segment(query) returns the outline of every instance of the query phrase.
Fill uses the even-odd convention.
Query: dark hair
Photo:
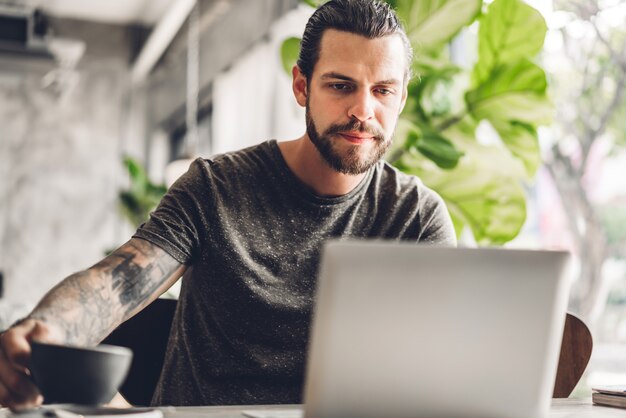
[[[375,0],[331,0],[319,7],[313,14],[307,22],[301,43],[301,48],[297,64],[303,74],[309,80],[319,56],[321,39],[325,30],[334,29],[352,33],[372,39],[398,34],[404,43],[407,69],[405,75],[405,82],[410,79],[410,70],[413,52],[407,36],[391,6],[386,3]]]

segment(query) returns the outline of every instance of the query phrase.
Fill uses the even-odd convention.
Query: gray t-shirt
[[[357,187],[346,195],[331,198],[317,196],[294,175],[285,162],[276,141],[270,141],[243,150],[206,159],[196,159],[188,171],[170,189],[148,221],[137,230],[135,237],[147,240],[163,249],[179,261],[191,267],[184,277],[164,366],[153,401],[154,405],[210,405],[300,403],[307,345],[321,245],[329,238],[381,238],[454,245],[456,235],[442,199],[415,177],[404,174],[382,161],[376,164]]]

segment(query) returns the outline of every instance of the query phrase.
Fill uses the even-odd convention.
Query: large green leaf
[[[405,119],[400,119],[396,131],[396,143],[401,143],[400,147],[394,149],[390,154],[399,153],[412,149],[418,151],[423,155],[435,163],[438,167],[446,169],[454,168],[458,163],[459,159],[463,156],[463,152],[457,149],[453,143],[447,138],[431,129],[429,126],[417,126],[410,121]]]
[[[461,77],[465,77],[463,70],[459,66],[451,64],[448,59],[447,63],[439,67],[431,67],[427,64],[421,66],[417,76],[412,79],[408,86],[407,100],[401,116],[417,124],[425,124],[436,125],[438,121],[449,119],[451,112],[464,112],[465,106],[463,94],[463,88],[459,89],[457,80]],[[414,62],[421,61],[421,57]]]
[[[396,13],[404,23],[410,42],[419,50],[447,42],[465,26],[472,22],[480,12],[483,0],[395,0]]]
[[[528,179],[533,178],[541,163],[541,156],[537,131],[533,126],[514,121],[512,122],[497,122],[493,125],[503,142],[512,154],[521,161],[524,165]]]
[[[450,169],[456,167],[460,159],[463,155],[463,152],[459,151],[450,140],[435,132],[431,131],[423,131],[422,135],[419,139],[416,145],[417,150],[434,162],[439,168]]]
[[[281,56],[281,60],[283,67],[284,71],[290,76],[293,67],[297,62],[299,56],[301,39],[297,37],[291,37],[284,40],[281,46],[280,52]]]
[[[433,118],[444,116],[450,113],[452,106],[452,100],[453,96],[452,91],[452,74],[446,75],[445,71],[438,74],[430,74],[422,78],[420,83],[418,92],[420,99],[420,107]]]
[[[487,119],[491,121],[519,121],[534,126],[551,123],[553,113],[553,107],[546,95],[546,89],[547,85],[545,73],[541,68],[528,60],[523,59],[513,63],[500,65],[493,70],[488,78],[475,89],[468,92],[465,97],[468,110],[476,120]]]
[[[523,58],[533,58],[542,48],[547,30],[547,26],[544,19],[538,11],[520,0],[495,0],[489,7],[487,13],[480,18],[478,60],[474,68],[473,78],[476,85],[489,78],[490,70],[504,63],[517,61]]]
[[[449,54],[449,48],[445,46],[427,49],[421,49],[416,55],[412,63],[411,68],[413,75],[419,78],[430,75],[434,76],[442,72],[447,72],[453,68],[460,71],[459,67],[451,62]]]
[[[448,209],[458,231],[464,223],[470,228],[477,242],[482,245],[500,245],[511,240],[519,233],[526,219],[525,195],[518,178],[524,173],[519,164],[502,148],[495,146],[486,146],[468,141],[464,150],[466,154],[453,170],[442,170],[415,152],[406,154],[395,164],[401,170],[418,176],[430,187],[439,193],[447,204]]]

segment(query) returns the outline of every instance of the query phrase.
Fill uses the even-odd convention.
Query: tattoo
[[[106,336],[118,325],[129,317],[136,310],[158,295],[159,290],[164,291],[164,285],[178,278],[183,270],[182,265],[160,248],[146,241],[139,239],[132,239],[108,257],[87,270],[71,275],[50,291],[28,317],[40,320],[60,330],[66,343],[80,345],[94,345]]]
[[[152,245],[138,245],[134,243],[129,243],[134,250],[127,253],[120,252],[121,262],[114,267],[112,273],[114,291],[118,292],[121,306],[126,309],[125,316],[129,314],[156,291],[180,264],[170,257],[162,257],[158,252],[165,253],[161,249]]]

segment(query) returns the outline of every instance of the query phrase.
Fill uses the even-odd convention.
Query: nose
[[[349,108],[348,113],[349,118],[353,118],[363,122],[373,119],[374,115],[374,108],[373,99],[369,91],[364,90],[354,95],[354,100]]]

